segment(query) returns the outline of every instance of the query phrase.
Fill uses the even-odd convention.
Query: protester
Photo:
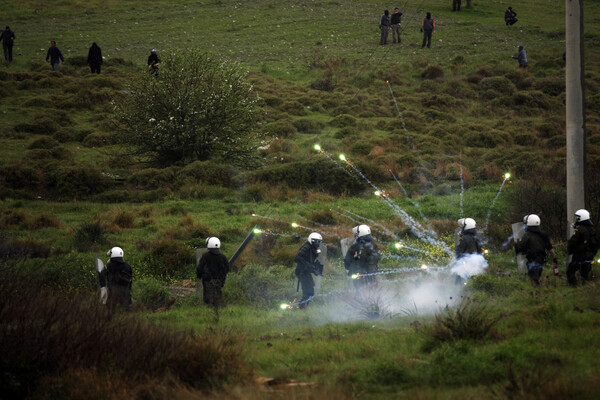
[[[63,65],[64,63],[64,58],[60,50],[56,47],[56,43],[55,41],[51,41],[51,46],[48,50],[46,58],[46,61],[49,61],[52,66],[53,71],[59,71],[59,67],[60,63],[61,60]]]
[[[101,68],[102,63],[103,65],[102,53],[100,47],[94,42],[90,48],[88,53],[87,64],[91,67],[91,73],[100,74]]]
[[[431,45],[432,34],[435,33],[435,20],[433,20],[430,12],[427,12],[426,17],[422,21],[421,32],[425,33],[424,34],[423,40],[421,49],[426,45],[429,49]]]
[[[5,60],[12,63],[13,56],[12,56],[14,40],[15,40],[15,33],[11,30],[9,26],[6,26],[5,30],[0,33],[0,40],[2,40]]]
[[[520,45],[518,48],[518,55],[516,56],[511,56],[512,59],[516,59],[519,63],[519,67],[524,68],[528,67],[527,66],[527,57],[526,53],[524,49],[524,46]]]
[[[404,13],[400,12],[398,8],[395,8],[390,21],[391,25],[392,32],[393,38],[393,43],[401,43],[401,17]]]
[[[157,51],[156,49],[152,49],[147,61],[147,71],[149,72],[153,75],[158,75],[158,70],[160,62],[160,60],[157,55]]]
[[[510,25],[512,25],[511,26],[517,22],[519,22],[518,21],[517,17],[516,19],[517,13],[513,11],[512,7],[509,6],[505,12],[505,21],[507,26]]]
[[[379,26],[381,33],[380,45],[386,45],[390,27],[391,22],[390,21],[389,14],[389,10],[385,10],[383,15],[381,16]]]

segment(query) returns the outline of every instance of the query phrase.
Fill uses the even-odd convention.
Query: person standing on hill
[[[462,218],[458,221],[459,225],[462,229],[459,242],[455,249],[456,260],[471,254],[481,254],[483,251],[480,241],[477,235],[476,222],[473,218]]]
[[[157,51],[156,49],[152,49],[147,62],[147,71],[151,73],[150,74],[154,75],[158,75],[158,70],[160,62],[160,60],[157,55]]]
[[[516,56],[511,56],[512,59],[514,59],[518,60],[520,69],[521,68],[526,68],[527,66],[527,57],[525,49],[524,51],[524,46],[520,45],[518,48],[518,55]]]
[[[427,12],[426,17],[422,21],[421,32],[425,33],[424,34],[423,40],[421,48],[424,48],[426,44],[429,49],[431,45],[432,34],[435,33],[435,20],[433,20],[430,12]]]
[[[453,0],[453,10],[451,11],[460,11],[461,4],[461,0]]]
[[[551,254],[555,265],[557,265],[558,261],[552,245],[547,234],[540,229],[541,220],[538,215],[532,214],[524,217],[524,222],[526,226],[523,238],[515,242],[515,250],[517,254],[524,254],[527,260],[528,274],[534,286],[539,286],[539,281],[546,259],[546,250]]]
[[[386,45],[390,27],[390,23],[389,12],[388,10],[385,10],[383,15],[381,16],[380,21],[379,27],[381,31],[381,34],[380,45]]]
[[[514,12],[511,6],[509,6],[505,12],[505,18],[506,26],[512,25],[516,23],[519,20],[516,18],[517,14],[515,11]]]
[[[371,234],[371,230],[369,226],[363,224],[358,226],[353,229],[356,239],[355,243],[349,248],[344,259],[345,268],[348,275],[352,276],[355,288],[359,289],[369,285],[377,285],[376,275],[378,268],[378,262],[380,257],[376,243],[374,238]]]
[[[300,249],[294,260],[298,264],[295,270],[295,274],[298,280],[298,285],[302,287],[302,297],[298,308],[303,308],[307,307],[315,292],[314,291],[315,284],[312,275],[314,274],[320,277],[323,273],[323,266],[318,258],[321,251],[320,246],[322,242],[322,237],[319,233],[313,232],[308,236],[307,240]]]
[[[101,287],[107,287],[107,304],[112,308],[119,306],[126,308],[130,307],[131,301],[132,275],[132,268],[124,259],[124,253],[121,247],[112,247],[107,254],[110,259],[105,268],[99,273],[99,282]]]
[[[391,17],[391,26],[393,38],[393,43],[396,43],[396,35],[397,37],[397,42],[401,44],[401,17],[404,13],[400,12],[398,8],[395,8],[393,13]]]
[[[101,66],[103,62],[101,48],[94,42],[90,48],[88,53],[87,64],[90,66],[92,75],[94,73],[100,74]]]
[[[229,273],[230,267],[228,259],[220,252],[220,240],[216,237],[209,237],[206,241],[208,250],[201,258],[196,269],[197,280],[202,280],[203,288],[203,299],[205,304],[216,307],[221,306],[222,293],[222,289],[226,281],[227,274]]]
[[[55,41],[51,41],[51,45],[47,52],[46,61],[50,62],[54,71],[59,71],[59,60],[62,61],[63,66],[64,64],[64,58],[60,50],[56,47],[56,43]]]
[[[12,63],[12,54],[15,35],[13,31],[11,31],[9,26],[6,26],[5,30],[0,34],[0,40],[2,40],[5,60]]]
[[[576,272],[579,271],[583,284],[591,280],[591,269],[594,258],[600,246],[600,241],[595,228],[590,219],[590,214],[586,209],[581,209],[575,212],[575,225],[574,223],[575,232],[567,242],[567,251],[572,257],[567,269],[567,279],[570,286],[577,286]]]

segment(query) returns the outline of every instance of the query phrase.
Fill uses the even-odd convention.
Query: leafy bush
[[[93,132],[86,136],[83,142],[83,145],[90,148],[107,146],[116,144],[117,139],[117,135],[113,133],[103,132]]]
[[[194,250],[186,246],[181,241],[166,237],[168,238],[158,238],[150,243],[149,254],[151,258],[152,266],[152,272],[154,276],[168,278],[176,278],[185,277],[187,271],[191,270],[195,260]]]
[[[216,157],[228,163],[251,166],[256,164],[256,150],[263,135],[257,124],[259,120],[258,99],[239,66],[195,50],[176,52],[164,59],[158,76],[140,76],[129,86],[130,94],[117,102],[117,118],[122,129],[122,140],[157,165],[166,166],[176,163],[186,164],[197,160],[204,161]]]
[[[297,133],[297,129],[294,125],[292,121],[287,119],[282,119],[275,122],[270,123],[265,126],[265,131],[269,133],[270,135],[283,138],[293,137]]]
[[[38,134],[51,134],[55,132],[60,126],[54,121],[49,119],[44,119],[29,123],[26,122],[22,123],[18,123],[12,128],[17,132],[24,132]]]
[[[95,245],[103,245],[107,243],[106,236],[105,238],[106,230],[105,226],[99,222],[95,221],[91,222],[85,222],[79,226],[75,232],[74,239],[76,247],[82,249],[91,247]]]
[[[188,165],[179,171],[179,177],[192,177],[201,182],[211,185],[218,185],[226,187],[231,187],[235,176],[235,173],[230,166],[223,164],[219,164],[209,161],[197,161]]]
[[[421,73],[421,77],[425,79],[436,79],[440,78],[444,76],[444,72],[443,68],[439,65],[438,64],[434,64],[432,65],[428,65],[425,70]]]
[[[305,133],[316,134],[320,133],[321,127],[319,123],[309,119],[305,118],[300,118],[302,119],[295,120],[293,123],[299,132]]]
[[[145,278],[140,280],[136,280],[132,285],[132,300],[134,304],[139,304],[150,309],[155,310],[168,304],[171,299],[170,293],[163,283],[153,278]]]
[[[510,80],[505,77],[501,76],[495,76],[493,77],[483,78],[480,82],[481,88],[488,90],[494,90],[502,94],[512,94],[516,91],[514,84]]]
[[[341,114],[332,119],[328,122],[329,125],[340,128],[357,126],[357,122],[356,118],[351,115],[347,114]]]
[[[29,149],[49,149],[55,147],[59,145],[58,141],[51,137],[47,136],[42,136],[33,140],[27,147]]]
[[[53,190],[56,195],[61,198],[83,198],[103,191],[109,187],[109,180],[94,167],[83,164],[78,165],[57,165],[47,172],[46,177],[46,184],[49,189]]]
[[[292,115],[301,116],[309,115],[305,107],[299,102],[294,100],[295,101],[286,101],[281,104],[279,108],[280,110],[288,113]]]

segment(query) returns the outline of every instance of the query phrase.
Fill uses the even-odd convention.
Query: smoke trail
[[[485,231],[487,231],[492,210],[494,206],[502,191],[503,187],[508,179],[509,179],[509,175],[508,177],[505,177],[501,185],[488,210],[485,225],[483,229]]]
[[[460,167],[460,179],[461,183],[460,202],[460,218],[463,218],[464,211],[463,210],[463,203],[464,185],[463,170],[462,165],[462,161],[463,160],[459,159]]]
[[[323,235],[328,235],[329,233],[315,228],[302,225],[295,223],[290,223],[283,220],[272,217],[259,215],[260,214],[252,214],[252,216],[263,219],[272,220],[272,221],[292,226],[294,228],[298,228],[311,231],[313,232],[317,232]]]
[[[369,224],[378,228],[386,235],[391,237],[395,239],[398,239],[396,235],[396,234],[391,231],[386,227],[384,225],[380,224],[373,220],[368,218],[352,212],[348,210],[341,208],[343,211],[357,218],[359,218],[363,220],[368,222]],[[362,224],[362,222],[356,220],[346,215],[340,213],[340,214],[345,216],[355,222]]]
[[[470,278],[475,275],[481,274],[486,270],[488,266],[488,262],[482,255],[478,254],[472,254],[463,257],[458,260],[455,260],[450,264],[451,268],[451,273],[459,276],[463,279],[466,280]]]
[[[428,226],[428,228],[431,234],[435,235],[435,231],[434,233],[429,223],[428,219],[424,214],[421,209],[420,204],[411,198],[410,197],[405,189],[401,183],[395,175],[391,169],[389,170],[388,170],[395,181],[399,186],[403,192],[407,200],[416,207],[421,217],[425,222]]]

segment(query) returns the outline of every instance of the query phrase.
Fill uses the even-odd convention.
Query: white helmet
[[[206,239],[207,248],[210,249],[219,249],[221,244],[219,239],[216,237],[210,237]]]
[[[369,226],[365,225],[359,225],[357,228],[356,236],[359,237],[365,236],[371,234],[371,230]]]
[[[156,53],[157,51],[154,47],[152,50],[151,48],[151,53]]]
[[[461,229],[462,228],[464,227],[465,219],[465,218],[461,218],[457,220],[458,225]]]
[[[463,230],[475,229],[476,227],[476,222],[474,219],[470,218],[459,219],[459,223],[460,223],[462,219],[462,223],[461,227],[463,228]]]
[[[314,232],[308,236],[307,242],[312,245],[316,245],[321,243],[323,239],[321,234]]]
[[[111,258],[123,257],[124,255],[122,248],[118,247],[113,247],[107,252],[107,256],[108,256]]]
[[[531,214],[524,217],[524,223],[528,226],[540,226],[541,220],[539,216],[535,214]]]
[[[359,234],[358,233],[359,226],[356,226],[352,228],[352,232],[355,237]]]
[[[576,222],[580,222],[585,221],[590,219],[590,214],[587,210],[583,209],[581,209],[575,212],[575,214]]]

